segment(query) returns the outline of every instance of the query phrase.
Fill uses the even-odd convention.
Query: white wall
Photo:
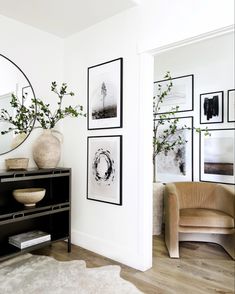
[[[139,50],[143,52],[157,48],[179,41],[203,34],[207,32],[231,25],[234,23],[234,0],[228,0],[225,1],[221,0],[143,0],[141,6],[141,26],[140,35]]]
[[[216,37],[196,43],[162,53],[155,56],[154,77],[155,81],[161,80],[165,76],[166,71],[170,71],[172,77],[176,77],[190,74],[194,74],[194,111],[179,113],[178,116],[194,116],[194,126],[197,127],[203,128],[207,127],[212,129],[223,128],[229,128],[234,127],[234,123],[227,123],[227,90],[234,88],[234,33],[230,33],[223,36]],[[204,124],[200,125],[200,94],[218,91],[224,91],[224,123],[208,124]],[[194,180],[199,181],[199,151],[199,135],[195,131],[194,136]]]
[[[36,96],[40,98],[47,98],[51,96],[50,91],[50,85],[51,81],[62,81],[62,75],[63,41],[60,39],[50,34],[41,31],[21,23],[2,16],[0,14],[0,53],[10,59],[20,67],[29,79],[34,89]],[[4,155],[0,156],[0,169],[5,168],[5,158],[18,157],[29,157],[30,161],[29,166],[35,166],[31,156],[31,151],[32,145],[39,133],[39,131],[34,131],[23,144],[13,151]]]
[[[151,266],[151,185],[152,177],[151,144],[151,133],[143,127],[152,125],[152,97],[150,79],[152,73],[150,57],[138,53],[155,49],[155,46],[162,46],[183,38],[190,37],[232,24],[233,16],[229,9],[234,4],[230,0],[226,4],[222,1],[207,1],[207,5],[201,10],[194,5],[195,10],[185,1],[175,4],[175,1],[166,1],[173,7],[166,21],[164,12],[168,13],[166,10],[165,1],[155,1],[151,3],[147,0],[139,8],[135,8],[113,17],[67,39],[65,49],[65,78],[73,87],[78,86],[80,90],[80,102],[86,105],[87,67],[119,57],[124,57],[124,125],[123,129],[91,131],[87,131],[85,120],[73,121],[67,121],[64,126],[65,141],[64,150],[64,163],[73,169],[73,191],[72,242],[86,248],[142,270],[146,269]],[[88,135],[98,135],[123,134],[123,206],[119,207],[93,201],[86,200],[86,139]],[[185,31],[185,22],[178,19],[185,13],[188,22],[192,21]],[[223,7],[224,13],[221,20],[221,11],[218,10]],[[207,19],[198,24],[206,14]],[[149,84],[144,92],[144,84]]]
[[[86,83],[87,67],[105,61],[120,57],[124,57],[124,125],[123,129],[96,131],[87,131],[85,119],[66,120],[64,124],[64,165],[73,167],[73,193],[72,238],[74,243],[142,270],[151,266],[151,186],[152,177],[151,146],[151,132],[144,127],[152,125],[152,97],[151,92],[152,80],[152,70],[151,57],[142,53],[164,45],[229,25],[233,24],[233,0],[202,0],[198,1],[188,0],[170,0],[166,1],[144,0],[140,6],[115,16],[65,40],[64,73],[64,78],[75,92],[79,91],[79,99],[82,104],[86,105]],[[25,72],[35,88],[37,95],[49,93],[45,86],[53,79],[58,80],[62,77],[60,69],[62,45],[60,40],[47,34],[2,17],[0,21],[1,52],[14,60]],[[119,207],[86,200],[86,136],[95,134],[123,134],[123,206]],[[29,139],[24,145],[8,155],[15,156],[28,154],[33,140]],[[0,156],[1,161],[7,156]]]
[[[132,9],[95,26],[67,39],[65,49],[65,78],[71,86],[79,88],[79,104],[87,105],[87,67],[123,56],[123,74],[124,78],[123,97],[123,129],[107,130],[87,131],[86,119],[74,120],[65,121],[64,128],[65,141],[64,148],[64,160],[66,165],[71,166],[73,171],[72,212],[72,242],[91,250],[139,268],[138,245],[138,165],[138,116],[139,111],[138,90],[138,57],[136,53],[137,25],[136,10]],[[123,134],[123,206],[118,206],[86,200],[86,166],[87,162],[86,153],[86,142],[87,136],[96,135],[109,135],[112,134]]]

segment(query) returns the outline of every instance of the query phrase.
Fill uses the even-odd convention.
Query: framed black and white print
[[[156,170],[157,180],[165,183],[170,182],[189,181],[193,181],[193,119],[192,115],[187,117],[179,117],[178,119],[177,128],[180,130],[166,140],[169,142],[174,142],[180,136],[184,142],[183,144],[175,146],[174,150],[171,150],[166,153],[164,151],[159,153],[156,157]],[[164,130],[168,129],[170,124],[169,119],[165,119],[164,125],[159,124],[158,129],[158,137],[164,134]],[[159,121],[157,118],[155,122]]]
[[[231,89],[227,91],[227,118],[228,122],[235,122],[235,89]]]
[[[235,138],[235,129],[209,129],[210,136],[205,136],[205,131],[201,131],[200,136],[200,181],[209,182],[214,182],[226,184],[235,184],[235,173],[234,150]]]
[[[212,92],[208,93],[200,94],[200,124],[221,123],[223,122],[224,118],[224,93],[223,91],[220,91],[216,92]]]
[[[177,106],[179,107],[178,112],[192,111],[194,106],[194,75],[190,74],[192,75],[188,75],[172,78],[171,80],[173,84],[172,88],[169,94],[165,97],[163,101],[160,105],[160,109],[157,114],[169,113],[168,112],[172,111],[172,107],[176,107]],[[162,80],[154,82],[154,95],[156,98],[158,94],[159,96],[159,83],[162,87],[162,90],[166,89],[166,87],[170,80],[169,79],[167,80]]]
[[[123,86],[123,58],[119,58],[104,63],[89,67],[88,70],[88,114],[87,118],[88,126],[88,130],[99,129],[122,128],[122,108]]]
[[[87,138],[87,199],[92,200],[118,205],[122,205],[122,135],[115,135],[113,136],[91,136]]]

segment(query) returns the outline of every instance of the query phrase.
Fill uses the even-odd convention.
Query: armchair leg
[[[165,233],[165,243],[168,250],[168,251],[170,258],[179,258],[179,244],[178,235],[177,233],[174,237],[172,233],[171,237],[166,230]]]
[[[231,256],[231,258],[235,260],[235,233],[231,234],[219,234],[203,233],[205,234],[199,233],[180,233],[179,238],[180,241],[187,241],[206,242],[210,242],[218,244],[223,247],[226,252]]]
[[[218,240],[217,243],[221,245],[230,256],[235,260],[235,234],[230,234],[232,235],[222,235],[218,236]]]
[[[178,248],[168,248],[168,250],[170,258],[179,258],[179,246],[175,246]]]

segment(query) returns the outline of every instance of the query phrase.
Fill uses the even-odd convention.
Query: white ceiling
[[[0,14],[5,16],[35,27],[42,30],[56,35],[60,37],[66,37],[80,31],[101,21],[136,5],[137,0],[0,0]]]

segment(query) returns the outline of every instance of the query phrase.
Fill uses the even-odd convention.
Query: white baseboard
[[[146,269],[142,267],[140,259],[141,258],[139,254],[133,252],[124,247],[121,247],[114,243],[112,243],[103,239],[98,238],[88,234],[75,230],[72,229],[71,236],[71,242],[76,245],[106,257],[126,265],[131,267],[142,271],[146,270]]]

